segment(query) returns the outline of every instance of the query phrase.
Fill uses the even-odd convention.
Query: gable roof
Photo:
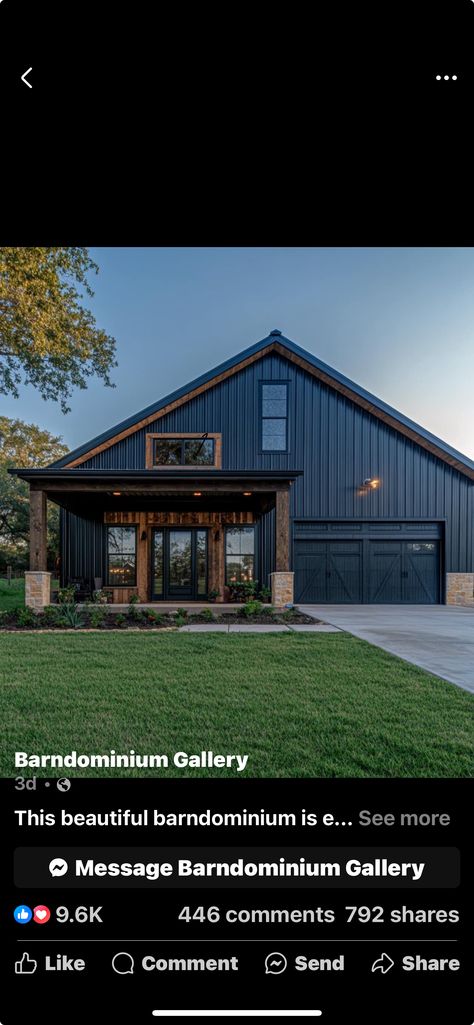
[[[270,353],[276,352],[314,376],[442,460],[474,480],[474,461],[461,453],[425,429],[350,380],[287,338],[279,330],[273,329],[268,336],[158,401],[99,435],[50,465],[54,467],[73,468],[132,433],[157,419]]]

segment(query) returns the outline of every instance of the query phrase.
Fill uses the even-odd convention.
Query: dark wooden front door
[[[192,600],[205,599],[207,595],[207,530],[195,528],[162,528],[153,530],[152,551],[151,600]]]

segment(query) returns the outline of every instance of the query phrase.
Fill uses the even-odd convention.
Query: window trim
[[[120,588],[132,588],[137,587],[137,572],[138,550],[138,524],[120,523],[109,523],[105,525],[106,529],[105,536],[105,582],[104,587],[117,589]],[[118,528],[128,529],[133,529],[135,533],[135,570],[133,582],[119,584],[115,583],[109,583],[109,553],[108,536],[109,530]]]
[[[289,453],[290,449],[289,426],[290,383],[289,379],[263,379],[259,381],[259,443],[260,445],[259,454],[264,455],[277,455]],[[263,412],[263,387],[268,385],[271,386],[286,386],[286,417],[264,417]],[[264,419],[284,419],[286,422],[286,447],[281,449],[269,449],[263,447],[263,423]]]
[[[254,581],[258,579],[257,570],[257,541],[256,524],[254,523],[228,524],[225,526],[224,537],[224,585],[227,587],[231,587],[234,585],[228,580],[227,567],[227,534],[229,531],[242,530],[248,530],[252,529],[254,541],[253,550],[253,579]]]
[[[222,433],[200,431],[189,432],[168,432],[164,433],[154,433],[146,435],[146,459],[145,461],[146,469],[157,471],[168,471],[171,469],[185,472],[190,471],[194,473],[199,470],[206,471],[217,469],[221,469],[222,463]],[[207,438],[214,441],[214,462],[211,464],[154,464],[154,456],[155,440],[202,440],[205,433]]]

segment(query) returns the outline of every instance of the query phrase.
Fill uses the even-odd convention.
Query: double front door
[[[153,530],[152,543],[152,573],[151,596],[152,600],[197,600],[206,598],[208,589],[207,576],[207,531],[196,528],[161,528]]]

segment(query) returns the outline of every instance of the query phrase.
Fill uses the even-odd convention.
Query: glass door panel
[[[207,531],[203,530],[196,530],[196,560],[197,596],[203,597],[207,597]]]
[[[163,531],[155,530],[153,536],[152,567],[152,597],[158,599],[164,596],[164,544]]]
[[[168,588],[170,596],[192,597],[193,592],[192,553],[192,538],[193,532],[189,530],[169,530]]]

